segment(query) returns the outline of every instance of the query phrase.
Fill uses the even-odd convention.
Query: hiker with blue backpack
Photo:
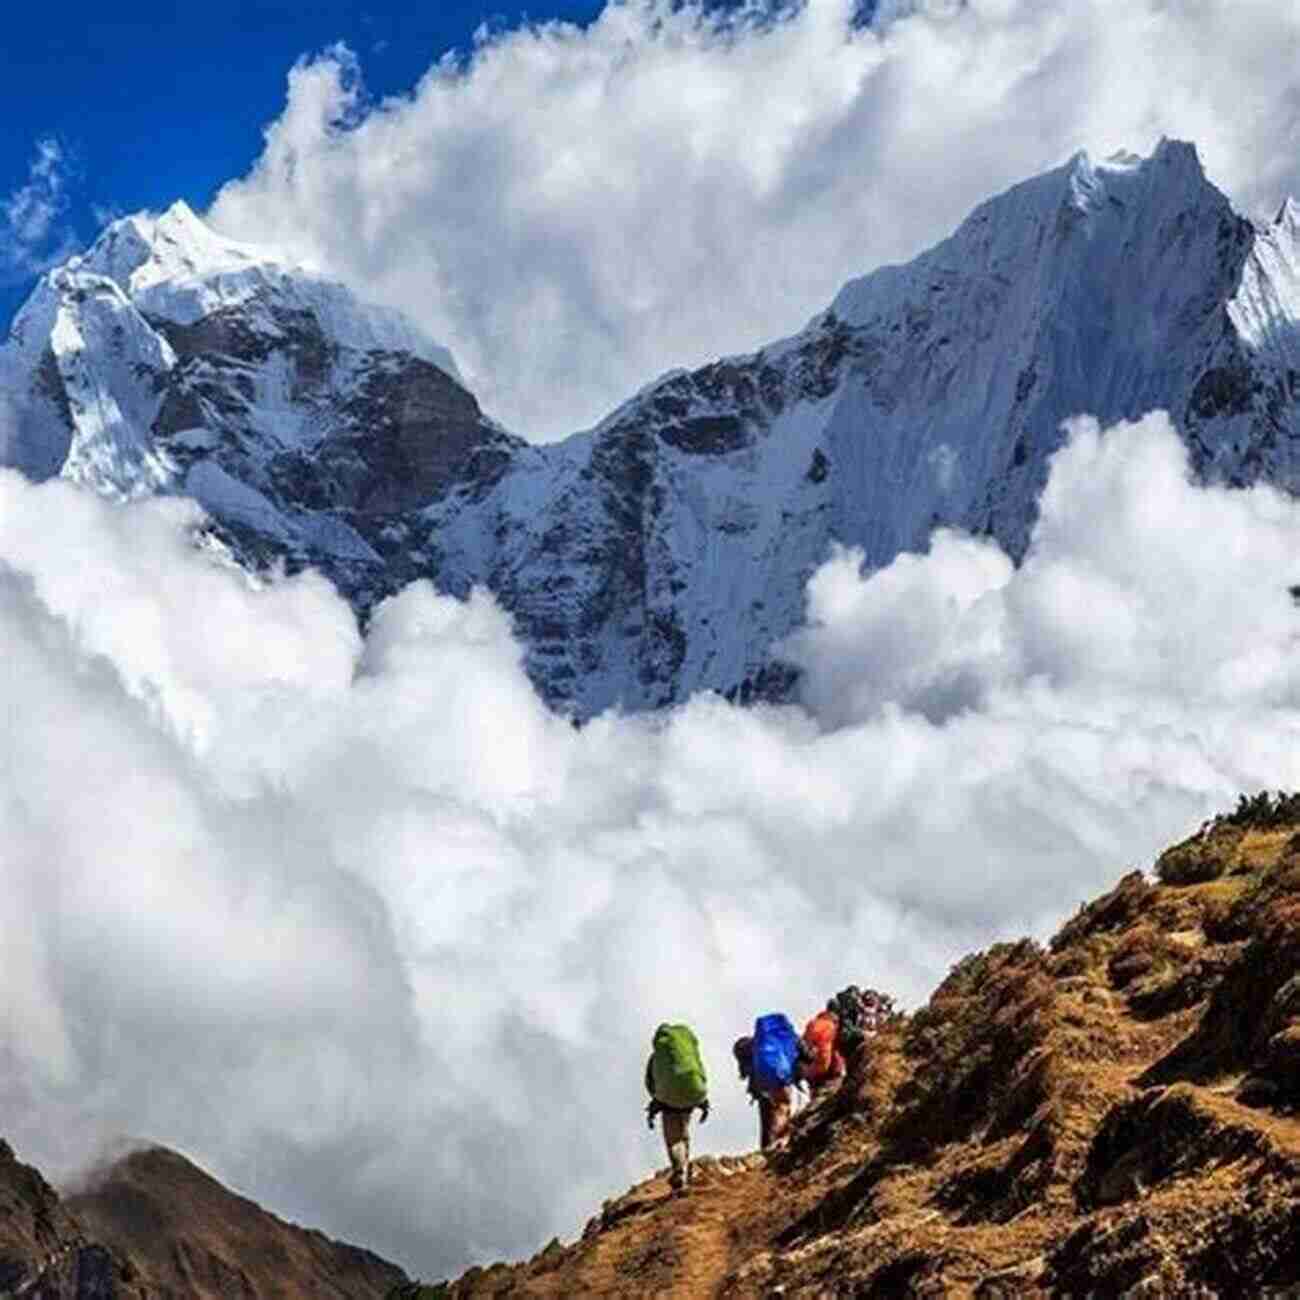
[[[793,1089],[801,1080],[802,1043],[788,1018],[780,1012],[757,1017],[752,1035],[736,1040],[733,1050],[741,1078],[747,1081],[750,1098],[758,1103],[760,1124],[760,1149],[768,1150],[783,1139],[789,1127],[793,1111]]]
[[[647,1125],[653,1130],[656,1117],[661,1115],[664,1140],[671,1166],[670,1181],[674,1193],[683,1194],[688,1190],[691,1179],[689,1124],[693,1111],[699,1108],[701,1124],[707,1120],[709,1113],[707,1076],[696,1036],[687,1024],[665,1024],[657,1026],[645,1074],[645,1085],[651,1099],[646,1109]]]

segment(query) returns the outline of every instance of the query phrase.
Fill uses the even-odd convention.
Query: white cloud
[[[26,1157],[65,1170],[120,1134],[172,1142],[279,1212],[373,1246],[431,1277],[478,1258],[525,1253],[662,1160],[641,1119],[640,1073],[650,1029],[667,1016],[697,1023],[714,1073],[715,1115],[699,1137],[704,1150],[752,1145],[753,1117],[729,1068],[727,1046],[756,1013],[780,1007],[801,1018],[851,979],[921,1000],[955,957],[994,938],[1047,927],[1242,790],[1300,785],[1300,613],[1287,593],[1300,555],[1300,507],[1266,488],[1236,493],[1190,485],[1182,447],[1162,415],[1103,434],[1083,421],[1054,463],[1033,548],[1018,572],[989,544],[941,532],[928,551],[864,576],[850,552],[833,557],[809,587],[810,626],[795,646],[807,669],[807,706],[745,711],[703,696],[664,717],[599,717],[579,732],[544,708],[526,682],[508,621],[485,594],[460,603],[418,583],[381,608],[363,642],[344,603],[310,574],[258,589],[190,548],[191,508],[171,501],[114,506],[56,481],[37,486],[0,473],[0,916],[9,935],[1,1033],[7,1134]]]
[[[761,21],[762,6],[721,26],[696,4],[612,2],[587,30],[556,23],[483,35],[467,64],[449,59],[433,66],[411,94],[367,105],[354,56],[339,48],[293,69],[285,113],[267,129],[265,150],[248,176],[225,187],[209,215],[229,233],[279,244],[408,312],[452,348],[486,407],[527,436],[553,437],[589,423],[664,369],[756,346],[799,328],[850,277],[911,254],[950,231],[978,200],[1077,151],[1149,150],[1162,134],[1196,140],[1210,175],[1247,211],[1271,211],[1286,191],[1299,191],[1300,8],[1270,0],[1084,0],[1067,6],[1034,0],[938,0],[890,6],[875,30],[850,31],[851,0],[808,0]]]
[[[16,281],[36,274],[66,259],[76,248],[76,237],[61,221],[66,209],[66,189],[68,161],[61,145],[54,138],[44,138],[37,142],[27,181],[0,200],[0,280]]]
[[[1072,421],[1069,444],[1054,456],[1030,550],[1018,571],[996,544],[941,529],[926,556],[904,555],[864,580],[861,553],[841,548],[808,584],[807,626],[790,638],[784,653],[808,669],[807,702],[821,718],[836,724],[867,720],[893,702],[940,721],[986,706],[1008,687],[1036,681],[1065,692],[1080,686],[1126,696],[1169,693],[1214,707],[1225,699],[1292,708],[1300,706],[1300,621],[1287,588],[1300,568],[1296,501],[1267,487],[1229,494],[1192,489],[1185,449],[1163,413],[1102,436],[1094,420]]]

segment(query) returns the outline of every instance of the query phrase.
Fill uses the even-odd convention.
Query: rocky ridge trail
[[[393,1291],[404,1300],[509,1296],[949,1296],[956,1297],[1294,1294],[1300,1278],[1300,799],[1260,796],[1161,855],[1151,879],[1136,870],[1068,921],[1045,948],[1031,941],[1000,944],[960,961],[921,1010],[888,1024],[841,1090],[803,1111],[784,1152],[700,1161],[698,1185],[687,1198],[672,1198],[662,1171],[604,1207],[573,1244],[553,1243],[527,1263],[472,1270],[457,1281]]]

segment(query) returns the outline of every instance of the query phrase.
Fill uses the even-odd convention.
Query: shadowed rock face
[[[35,1169],[18,1161],[7,1143],[0,1141],[0,1288],[11,1290],[28,1276],[30,1258],[49,1256],[64,1249],[76,1238],[76,1225],[60,1204],[58,1196]]]
[[[167,340],[180,360],[184,360],[208,354],[249,365],[264,361],[277,346],[277,336],[258,330],[254,317],[242,307],[231,307],[208,314],[191,323],[183,324],[156,317],[149,321]],[[298,349],[309,352],[324,344],[324,336],[314,319],[300,313],[298,322],[284,322],[290,326],[287,337],[298,344]]]
[[[133,1300],[144,1297],[130,1262],[119,1253],[88,1238],[84,1228],[38,1171],[18,1161],[7,1143],[0,1141],[0,1295],[29,1296],[37,1300]]]
[[[512,440],[485,419],[474,396],[437,366],[411,354],[371,350],[361,354],[333,343],[312,311],[283,309],[272,301],[259,314],[246,306],[224,309],[185,326],[161,320],[153,322],[172,346],[178,363],[162,382],[163,400],[152,431],[166,445],[176,435],[200,426],[221,434],[218,460],[238,481],[253,483],[287,511],[302,507],[350,512],[364,519],[398,514],[424,507],[461,484],[486,491],[505,468]],[[269,430],[251,429],[268,368],[277,368],[282,396],[306,414],[312,437],[266,454]],[[172,450],[183,461],[193,460],[183,445]]]
[[[370,359],[357,394],[342,406],[346,431],[329,438],[319,453],[326,467],[339,452],[354,454],[367,471],[350,507],[368,516],[396,513],[417,509],[462,484],[481,492],[489,489],[510,462],[510,440],[486,422],[473,395],[436,367],[417,358],[379,354]]]

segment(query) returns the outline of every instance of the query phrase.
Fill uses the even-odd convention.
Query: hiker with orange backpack
[[[753,1034],[737,1040],[732,1049],[741,1079],[746,1081],[751,1101],[758,1102],[760,1127],[760,1150],[769,1150],[785,1138],[791,1122],[793,1111],[793,1090],[800,1080],[802,1045],[787,1017],[779,1013],[757,1017]]]
[[[825,1010],[819,1013],[808,1022],[803,1035],[804,1058],[802,1077],[808,1084],[813,1097],[838,1085],[846,1075],[846,1062],[838,1046],[840,1023],[835,1010],[835,1002],[832,998]]]
[[[701,1124],[707,1120],[709,1113],[707,1077],[696,1036],[688,1025],[664,1023],[656,1029],[645,1073],[645,1086],[651,1097],[646,1109],[648,1127],[653,1129],[656,1117],[661,1115],[664,1141],[671,1167],[670,1182],[674,1194],[685,1194],[692,1178],[688,1125],[693,1111],[699,1108]]]

